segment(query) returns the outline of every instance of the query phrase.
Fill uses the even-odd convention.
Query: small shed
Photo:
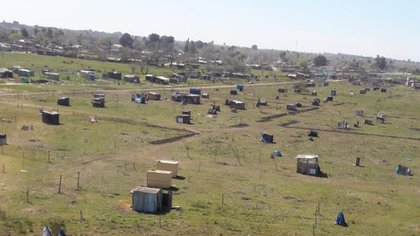
[[[188,104],[200,104],[200,100],[201,96],[197,94],[187,94],[186,96],[185,94],[184,101]]]
[[[258,99],[256,106],[258,107],[261,106],[267,106],[267,100],[264,100]]]
[[[328,102],[329,101],[333,101],[334,100],[333,96],[327,96],[325,100]]]
[[[108,72],[107,74],[107,78],[109,78],[117,80],[121,80],[122,78],[122,74],[121,72],[113,71],[112,72]]]
[[[105,94],[101,93],[95,93],[93,96],[92,103],[93,107],[97,107],[101,108],[105,107]]]
[[[286,109],[292,111],[297,111],[298,109],[297,110],[297,105],[295,104],[287,104]]]
[[[237,93],[238,95],[237,90],[230,90],[230,95],[237,95]]]
[[[230,108],[241,109],[239,110],[244,110],[246,109],[245,104],[246,103],[236,100],[228,100],[226,101]]]
[[[373,120],[369,119],[364,119],[364,124],[371,125],[373,125]]]
[[[366,94],[366,89],[362,89],[358,92],[361,94]]]
[[[93,107],[104,108],[105,106],[105,98],[94,98],[93,97],[92,102]]]
[[[147,187],[164,188],[170,188],[172,185],[172,173],[171,171],[161,170],[151,170],[147,172]]]
[[[161,94],[158,92],[148,92],[148,99],[151,100],[160,100],[161,98]]]
[[[56,111],[49,111],[41,110],[42,118],[42,122],[48,124],[55,125],[59,125],[59,113]]]
[[[308,137],[318,137],[318,132],[316,130],[310,129],[308,133]]]
[[[129,192],[132,193],[132,207],[134,211],[142,212],[147,213],[154,213],[158,212],[162,210],[162,203],[163,201],[162,190],[158,188],[142,187],[138,186]]]
[[[274,141],[273,135],[265,132],[261,133],[261,141],[265,143],[273,143]]]
[[[58,73],[52,72],[45,72],[44,74],[47,78],[49,80],[53,80],[58,81],[60,76],[59,75]]]
[[[412,175],[411,170],[407,167],[402,165],[398,165],[395,170],[396,173],[400,175]]]
[[[66,106],[70,106],[70,101],[69,97],[62,97],[57,100],[57,105]]]
[[[387,91],[387,89],[385,88],[381,88],[380,91],[384,93],[388,92]]]
[[[13,78],[13,72],[11,70],[4,68],[0,68],[0,78]]]
[[[297,173],[299,173],[309,175],[317,175],[320,173],[320,169],[318,163],[318,155],[306,154],[304,155],[298,155],[296,156],[297,162]]]
[[[329,85],[329,81],[328,80],[324,80],[323,82],[323,86],[328,86]]]
[[[241,92],[243,92],[244,89],[244,85],[242,84],[237,84],[236,89]]]
[[[334,89],[335,90],[331,90],[330,95],[332,96],[336,96],[336,90]]]
[[[151,74],[146,74],[145,77],[146,81],[153,82],[154,82],[154,76]]]
[[[317,90],[316,92],[315,90],[311,92],[311,96],[317,96]]]
[[[363,110],[355,110],[355,115],[359,116],[363,116],[364,112]]]
[[[159,160],[156,165],[156,168],[160,170],[172,171],[172,177],[174,177],[178,176],[178,173],[179,161],[171,160]]]
[[[315,83],[311,82],[308,82],[308,84],[307,82],[305,86],[308,87],[315,87]]]
[[[131,74],[128,74],[123,76],[123,80],[126,82],[133,83],[140,83],[140,81],[139,76]]]
[[[189,93],[192,94],[202,95],[201,94],[201,89],[199,88],[190,88],[190,89]]]
[[[7,135],[3,133],[0,133],[0,145],[6,145],[7,143]]]
[[[191,124],[191,115],[189,114],[179,114],[181,115],[177,115],[176,118],[176,122],[178,123]]]
[[[146,102],[146,96],[142,94],[134,94],[136,95],[132,95],[132,101],[133,101],[139,104],[145,104]]]
[[[312,105],[313,106],[320,106],[321,101],[320,100],[319,98],[315,98],[314,100],[313,98]]]
[[[280,93],[286,93],[287,91],[287,89],[283,88],[278,88],[277,92],[278,91]]]

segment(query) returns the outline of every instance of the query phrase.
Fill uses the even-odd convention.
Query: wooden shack
[[[92,103],[93,107],[97,107],[101,108],[105,107],[105,95],[101,93],[97,93],[93,95]]]
[[[191,115],[189,114],[179,114],[181,115],[177,115],[176,118],[176,122],[178,123],[191,124]]]
[[[147,187],[162,188],[170,188],[172,185],[172,173],[171,171],[161,170],[151,170],[147,172]]]
[[[158,188],[142,187],[138,186],[129,192],[132,193],[132,209],[135,211],[147,213],[154,213],[158,212],[162,210],[162,203],[163,201],[162,190]]]
[[[371,125],[373,125],[373,120],[369,119],[364,119],[364,124]]]
[[[245,110],[246,109],[245,104],[246,103],[236,100],[227,100],[226,102],[229,107],[232,108],[243,110]]]
[[[230,90],[230,95],[237,95],[238,94],[237,90]]]
[[[187,94],[186,96],[185,94],[184,101],[188,104],[200,104],[200,100],[201,96],[197,94]]]
[[[309,175],[318,175],[320,171],[320,169],[318,163],[318,155],[314,155],[308,154],[310,155],[298,155],[296,156],[297,162],[297,173],[299,173]]]
[[[7,143],[7,135],[3,133],[0,133],[0,145],[6,145]]]
[[[297,110],[297,105],[295,104],[287,104],[286,109],[292,111],[297,111],[298,109]]]
[[[69,97],[62,97],[57,100],[57,105],[66,106],[70,106],[70,101]]]
[[[156,165],[156,168],[160,170],[172,171],[172,177],[176,177],[178,174],[179,161],[171,160],[159,160]]]
[[[161,94],[158,92],[148,92],[148,93],[147,95],[149,100],[160,100],[161,98]]]
[[[49,111],[41,110],[42,120],[43,123],[55,125],[59,125],[59,113],[55,111]]]
[[[123,76],[123,80],[126,82],[133,83],[140,83],[140,79],[139,76],[131,74],[128,74]]]
[[[402,165],[398,165],[395,170],[396,173],[400,175],[412,175],[411,170],[407,167]]]

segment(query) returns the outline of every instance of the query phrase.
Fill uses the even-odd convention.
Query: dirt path
[[[90,94],[95,92],[106,93],[127,93],[131,92],[152,91],[170,91],[176,89],[189,89],[194,87],[188,86],[178,86],[170,85],[168,86],[162,86],[145,88],[131,89],[124,89],[120,90],[116,89],[111,90],[107,89],[103,89],[93,90],[93,89],[85,91],[61,91],[39,92],[30,92],[22,93],[10,92],[6,92],[0,93],[0,97],[15,96],[19,95],[20,96],[25,96],[48,95],[54,95],[52,94],[61,95],[67,95],[86,94]],[[246,87],[274,86],[279,85],[286,85],[300,83],[303,81],[288,81],[286,82],[281,82],[261,83],[247,84]],[[203,89],[230,88],[236,86],[233,84],[231,85],[213,85],[193,86],[195,87],[199,87]]]

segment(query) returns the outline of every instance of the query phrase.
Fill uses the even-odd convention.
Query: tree
[[[375,59],[375,63],[378,68],[382,70],[383,70],[387,67],[386,58],[382,56],[377,55],[377,57]]]
[[[160,41],[160,37],[159,34],[153,33],[149,35],[148,38],[148,42],[152,44],[158,43]]]
[[[21,28],[20,33],[23,38],[28,38],[29,37],[29,33],[28,32],[25,28]]]
[[[184,45],[184,53],[187,54],[188,54],[189,50],[189,40],[188,38]]]
[[[253,45],[252,44],[251,49],[256,50],[258,49],[258,46],[257,45]]]
[[[325,66],[326,66],[328,62],[325,56],[321,55],[318,55],[320,56],[315,57],[313,61],[316,67]]]
[[[121,37],[119,41],[121,45],[125,48],[128,47],[128,48],[132,48],[133,43],[134,41],[130,34],[126,33],[124,33]]]
[[[308,65],[307,61],[303,60],[305,59],[300,59],[298,63],[299,66],[305,69],[309,68],[308,67]]]

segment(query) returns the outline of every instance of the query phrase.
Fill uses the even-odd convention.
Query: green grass
[[[277,87],[285,87],[292,92],[292,85],[251,86],[245,83],[245,91],[236,96],[229,95],[229,90],[235,86],[224,88],[204,88],[210,95],[209,99],[202,99],[202,105],[181,105],[168,99],[173,91],[186,89],[163,90],[159,87],[138,87],[161,92],[163,100],[141,105],[130,102],[131,91],[122,91],[118,85],[108,87],[119,89],[106,91],[106,109],[93,108],[90,103],[91,94],[72,91],[96,91],[82,83],[70,81],[62,90],[58,85],[42,86],[25,85],[13,87],[12,91],[67,91],[72,107],[58,107],[56,101],[63,93],[2,96],[0,100],[0,131],[7,134],[8,145],[1,147],[0,164],[5,166],[5,173],[0,173],[0,232],[6,234],[38,235],[45,224],[53,227],[65,225],[68,234],[76,235],[312,235],[315,211],[319,203],[320,211],[315,231],[316,235],[418,235],[420,228],[418,221],[420,182],[417,172],[420,168],[418,152],[420,133],[419,108],[420,94],[403,86],[391,86],[386,93],[371,91],[364,95],[357,94],[361,87],[350,85],[344,82],[330,83],[330,87],[316,87],[320,99],[325,98],[334,87],[338,92],[333,102],[322,104],[318,110],[275,118],[268,122],[258,122],[261,118],[286,112],[286,103],[300,102],[308,109],[313,98],[309,94],[277,93]],[[135,213],[130,209],[131,199],[129,192],[133,187],[145,184],[147,170],[154,168],[157,159],[174,159],[180,161],[180,173],[186,179],[172,181],[180,190],[174,193],[173,204],[183,208],[161,215]],[[297,174],[295,155],[305,153],[319,154],[321,170],[328,174],[328,178],[319,178]],[[384,124],[364,125],[350,130],[359,134],[336,132],[336,123],[344,120],[351,124],[364,118],[353,115],[355,109],[364,109],[366,118],[373,118],[377,112],[383,112],[387,118]],[[42,124],[38,111],[42,107],[50,110],[59,109],[61,125],[53,126]],[[183,135],[189,132],[183,129],[193,129],[200,134],[193,137],[162,145],[151,145],[150,141]],[[175,117],[183,110],[192,110],[193,125],[175,124]],[[226,99],[236,99],[246,102],[247,110],[232,112],[224,103]],[[395,174],[393,169],[399,164],[410,166],[415,176],[408,177]],[[349,227],[345,229],[332,224],[339,210],[343,210]],[[259,141],[261,131],[273,132],[275,144],[264,144]],[[216,117],[207,117],[207,110],[212,103],[221,105],[221,111]],[[311,142],[307,138],[307,128],[319,129],[320,137]],[[280,149],[284,157],[273,160],[268,156],[276,149]],[[268,100],[268,107],[255,106],[258,98]],[[88,120],[89,114],[98,117],[98,123],[92,125]],[[362,167],[353,167],[356,156],[362,158]],[[81,189],[77,190],[77,174],[81,172]],[[57,193],[60,174],[62,178],[62,194]],[[22,125],[33,126],[33,130],[21,131]],[[286,127],[280,125],[290,121],[297,121]],[[194,81],[193,86],[207,86]],[[29,189],[29,204],[25,197]],[[248,124],[238,129],[237,124]],[[80,221],[80,210],[84,220]]]

